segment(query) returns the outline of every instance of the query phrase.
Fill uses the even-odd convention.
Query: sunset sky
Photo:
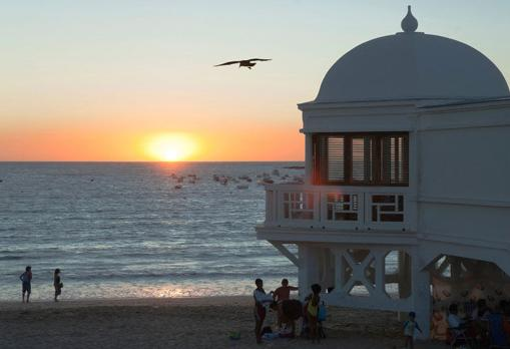
[[[83,1],[61,0],[26,0],[22,1],[2,1],[0,11],[0,161],[135,161],[180,159],[203,161],[302,160],[304,156],[304,139],[300,133],[301,115],[295,104],[315,99],[322,77],[339,57],[358,44],[373,38],[398,32],[409,3],[419,22],[419,31],[451,37],[471,45],[485,54],[498,66],[506,78],[510,80],[510,45],[506,37],[510,31],[510,1],[423,0],[419,1],[381,0],[349,1],[343,0],[262,0],[255,1],[91,0]],[[251,71],[233,66],[213,68],[214,63],[253,57],[272,58],[271,62],[260,63]],[[169,150],[175,144],[183,149]]]

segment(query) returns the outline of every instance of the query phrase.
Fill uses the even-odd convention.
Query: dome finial
[[[401,23],[401,27],[404,32],[415,32],[418,27],[418,22],[416,18],[413,15],[411,11],[411,6],[408,6],[408,10],[407,14],[404,18]]]

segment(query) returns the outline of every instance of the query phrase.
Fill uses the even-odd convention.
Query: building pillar
[[[335,287],[335,257],[331,250],[325,248],[322,253],[324,254],[323,279],[321,280],[325,293],[326,289]]]
[[[406,298],[411,295],[412,273],[412,263],[411,259],[408,254],[404,251],[400,250],[398,253],[398,280],[399,294],[400,298]]]
[[[308,283],[308,246],[305,244],[298,244],[298,254],[299,262],[298,277],[299,297],[302,302],[306,296],[306,286]]]
[[[299,271],[298,276],[299,298],[303,301],[306,296],[311,292],[310,286],[315,283],[319,283],[319,266],[320,268],[319,259],[318,248],[305,244],[299,244],[298,252],[299,254]]]
[[[430,336],[430,328],[432,316],[432,301],[430,289],[431,285],[430,280],[430,274],[428,270],[421,270],[419,260],[419,255],[417,249],[415,249],[412,258],[412,292],[411,296],[413,301],[413,309],[416,313],[416,320],[423,332],[422,336],[427,340]]]
[[[313,159],[313,142],[312,135],[307,133],[306,135],[305,133],[305,184],[312,184],[313,172],[313,166],[314,168]]]

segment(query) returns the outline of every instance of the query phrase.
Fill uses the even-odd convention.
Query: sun
[[[150,138],[147,144],[146,149],[150,156],[160,161],[166,161],[170,162],[181,161],[188,159],[197,151],[197,144],[193,137],[189,135],[180,133],[169,133],[167,134],[161,134]]]

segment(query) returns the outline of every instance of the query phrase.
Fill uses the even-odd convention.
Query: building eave
[[[481,110],[493,109],[510,108],[510,96],[505,97],[491,98],[484,99],[472,100],[468,100],[434,104],[418,105],[417,108],[423,112],[430,113],[439,113],[447,111],[461,111],[468,110],[472,111]]]
[[[368,244],[383,244],[393,245],[397,244],[406,245],[416,245],[418,242],[418,238],[415,232],[408,231],[404,232],[400,231],[374,231],[364,232],[352,230],[313,229],[309,229],[297,227],[269,227],[262,225],[256,225],[257,239],[263,240],[276,241],[288,243],[310,242],[321,243],[335,243]]]
[[[410,106],[414,107],[418,101],[414,100],[385,100],[375,101],[362,101],[340,102],[318,102],[312,101],[298,104],[298,109],[302,111],[313,110],[341,109],[364,108],[369,108],[392,107],[396,106],[400,107],[405,106]]]
[[[510,96],[505,96],[485,98],[476,98],[478,99],[459,97],[455,98],[408,98],[389,100],[364,100],[352,101],[330,102],[322,102],[310,101],[297,104],[299,110],[303,111],[312,110],[335,109],[364,108],[374,108],[398,106],[412,106],[421,109],[435,109],[461,107],[473,106],[500,105],[505,105],[510,104]]]
[[[458,97],[450,97],[446,98],[437,96],[437,97],[430,96],[432,97],[420,98],[414,97],[394,99],[381,99],[359,100],[348,101],[324,102],[310,101],[298,104],[298,109],[303,111],[307,110],[348,108],[365,107],[371,107],[375,108],[379,107],[398,106],[417,106],[444,105],[460,103],[464,103],[467,101],[473,101],[473,99],[460,96]],[[487,100],[485,97],[483,100]]]

